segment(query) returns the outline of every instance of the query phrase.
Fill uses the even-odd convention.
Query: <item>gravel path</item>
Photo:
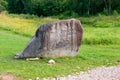
[[[102,67],[95,68],[93,69],[87,71],[89,72],[81,72],[77,75],[72,76],[74,75],[69,75],[65,77],[60,77],[52,79],[50,78],[46,78],[48,79],[44,78],[44,80],[120,80],[120,66],[105,67],[104,66]]]

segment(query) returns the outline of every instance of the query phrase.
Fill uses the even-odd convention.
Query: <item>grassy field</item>
[[[14,54],[23,50],[25,46],[32,36],[39,25],[44,23],[51,22],[58,20],[59,19],[47,18],[41,18],[27,19],[9,15],[10,17],[4,15],[0,15],[0,74],[5,73],[9,73],[21,78],[27,80],[30,78],[33,79],[38,76],[39,77],[41,78],[46,77],[54,77],[58,75],[62,75],[61,76],[70,74],[74,74],[77,72],[87,70],[94,67],[101,66],[105,65],[103,66],[119,65],[120,55],[120,32],[119,20],[115,20],[120,17],[119,16],[115,17],[111,16],[110,17],[102,16],[105,18],[101,18],[102,20],[94,23],[94,20],[100,18],[101,17],[86,18],[80,17],[82,24],[83,22],[84,30],[84,36],[83,43],[80,49],[79,54],[75,57],[69,57],[53,58],[56,62],[56,64],[52,65],[48,65],[47,62],[50,58],[44,58],[37,61],[27,61],[23,59],[14,59]],[[99,25],[101,26],[94,26],[100,22],[102,23],[102,21],[104,22],[106,19],[106,23],[105,25],[110,21],[110,22],[115,22],[117,26],[112,26],[115,24],[107,26]]]
[[[56,20],[49,18],[40,18],[28,19],[13,17],[14,16],[10,17],[9,17],[5,15],[0,15],[0,28],[6,30],[11,31],[16,34],[19,34],[25,36],[29,36],[27,37],[33,36],[33,35],[35,32],[38,26],[39,28],[40,24],[43,24],[47,22],[51,22],[57,20],[55,19]]]
[[[82,22],[84,29],[83,45],[84,44],[120,44],[120,30],[119,32],[120,28],[120,17],[119,15],[117,16],[102,16],[85,18],[83,17],[77,18]],[[31,17],[29,14],[29,16],[21,15],[22,16],[14,15],[9,15],[9,17],[5,15],[0,15],[0,29],[7,30],[13,32],[13,33],[29,37],[33,36],[36,30],[41,24],[53,22],[57,21],[58,19],[48,17],[46,18]],[[29,19],[27,18],[30,17]]]

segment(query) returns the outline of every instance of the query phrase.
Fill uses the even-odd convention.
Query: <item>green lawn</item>
[[[48,65],[47,62],[50,59],[48,58],[44,58],[37,61],[27,61],[23,59],[14,59],[14,54],[16,54],[18,52],[22,51],[29,40],[31,38],[15,34],[10,31],[0,30],[0,74],[5,73],[9,73],[15,75],[15,76],[23,78],[27,80],[30,78],[35,79],[33,78],[37,77],[37,76],[41,78],[46,77],[54,77],[58,75],[64,75],[73,74],[82,70],[87,70],[94,67],[106,65],[107,66],[116,65],[120,64],[116,61],[120,60],[120,46],[119,44],[113,45],[114,44],[110,45],[90,45],[82,44],[81,48],[80,49],[79,54],[75,57],[68,57],[54,58],[54,59],[56,62],[56,64],[52,65]]]
[[[106,16],[100,15],[96,17],[95,16],[91,17],[83,17],[77,18],[81,21],[84,28],[84,33],[82,45],[81,45],[79,53],[76,57],[69,57],[53,58],[56,62],[56,64],[52,65],[48,65],[47,63],[50,58],[44,58],[37,61],[27,61],[24,59],[14,59],[14,55],[18,52],[22,51],[26,45],[27,43],[34,34],[36,29],[42,24],[56,21],[59,19],[47,17],[49,18],[39,18],[41,17],[29,18],[32,16],[22,15],[17,15],[11,14],[13,15],[7,14],[8,15],[0,14],[0,74],[7,73],[9,73],[21,78],[27,80],[30,78],[34,79],[36,77],[41,77],[39,78],[48,77],[54,77],[58,75],[62,75],[75,74],[75,73],[99,66],[105,66],[120,65],[120,22],[120,15],[116,16]]]

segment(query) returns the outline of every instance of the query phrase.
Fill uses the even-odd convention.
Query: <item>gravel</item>
[[[69,75],[64,77],[50,78],[45,78],[42,80],[120,80],[120,66],[116,66],[108,67],[102,66],[104,67],[100,67],[89,70],[86,72],[80,72],[79,74],[75,75]]]

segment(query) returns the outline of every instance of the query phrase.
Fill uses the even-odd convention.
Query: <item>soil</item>
[[[17,77],[14,76],[10,74],[3,74],[1,75],[0,76],[0,80],[18,80]]]

